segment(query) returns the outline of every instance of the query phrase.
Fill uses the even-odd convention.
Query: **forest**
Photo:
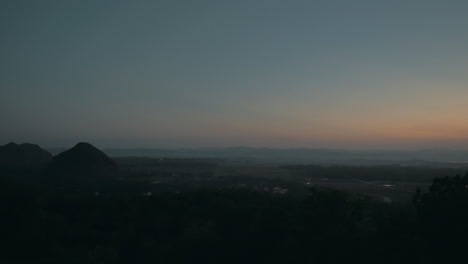
[[[438,263],[464,257],[466,245],[468,213],[468,174],[463,177],[458,176],[435,179],[427,192],[416,191],[414,195],[413,204],[387,204],[375,201],[359,195],[328,189],[310,188],[308,197],[301,200],[288,196],[279,196],[239,190],[200,190],[176,194],[154,194],[150,196],[100,195],[96,193],[51,191],[24,184],[18,184],[5,180],[1,184],[1,216],[2,263],[286,263]]]

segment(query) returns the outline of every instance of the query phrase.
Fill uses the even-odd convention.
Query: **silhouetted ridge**
[[[3,148],[8,148],[6,149],[12,148],[19,147],[19,145],[13,142],[11,142],[7,144],[2,147]]]
[[[10,168],[26,168],[43,165],[51,160],[52,156],[50,153],[41,148],[37,145],[28,143],[24,143],[20,145],[12,142],[0,147],[0,166]]]
[[[104,177],[115,176],[117,172],[117,167],[113,160],[97,148],[88,143],[78,143],[77,145],[70,149],[61,153],[54,157],[50,166],[48,172],[62,177],[72,176],[76,176],[83,179],[88,178],[93,178],[98,179]]]
[[[53,156],[47,151],[38,146],[39,145],[28,143],[24,143],[18,146],[24,151],[24,152],[28,160],[39,163],[43,163],[47,162],[51,160]]]

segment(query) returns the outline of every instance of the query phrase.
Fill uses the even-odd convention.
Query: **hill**
[[[28,143],[24,143],[19,145],[15,143],[10,143],[0,147],[0,167],[4,168],[13,169],[27,169],[32,167],[36,167],[44,165],[52,159],[52,155],[37,145]]]
[[[47,170],[47,174],[62,178],[64,180],[100,180],[112,178],[117,175],[118,168],[114,161],[101,151],[89,143],[82,143],[77,144],[72,148],[61,153],[55,156]]]

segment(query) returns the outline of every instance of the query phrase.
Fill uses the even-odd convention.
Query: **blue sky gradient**
[[[0,3],[0,118],[1,122],[0,143],[29,141],[48,146],[67,146],[79,141],[90,141],[102,147],[202,147],[225,146],[347,148],[468,148],[468,1],[274,1],[173,1],[37,1],[7,0]]]

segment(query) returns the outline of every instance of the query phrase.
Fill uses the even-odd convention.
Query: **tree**
[[[429,252],[434,255],[435,259],[439,261],[447,261],[448,258],[453,259],[457,259],[463,255],[465,245],[467,244],[468,226],[468,173],[464,176],[457,175],[454,177],[435,178],[427,193],[422,193],[417,190],[414,196],[414,200],[418,215],[418,223],[422,237],[428,242]]]

